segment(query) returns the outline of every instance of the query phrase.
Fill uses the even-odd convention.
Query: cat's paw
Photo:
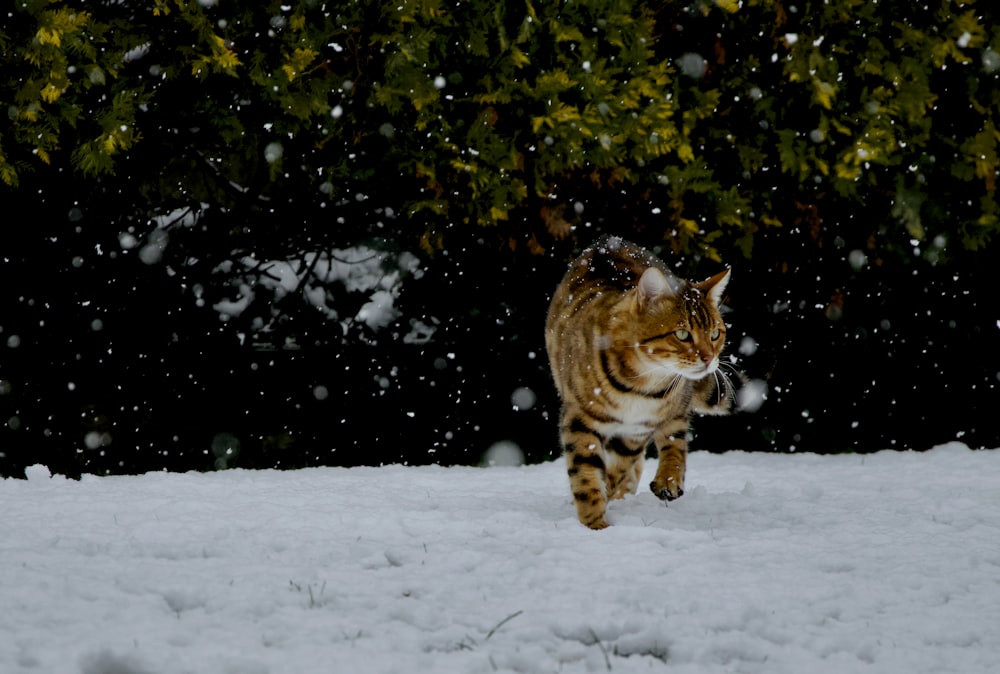
[[[659,483],[658,480],[651,481],[649,486],[652,492],[660,499],[666,502],[675,500],[684,494],[683,486],[679,484],[672,478],[668,478],[667,482],[664,484]]]
[[[609,524],[603,516],[596,520],[589,522],[583,522],[586,526],[593,530],[601,530],[609,527]]]

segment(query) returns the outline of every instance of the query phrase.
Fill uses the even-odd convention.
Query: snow
[[[707,63],[701,55],[694,53],[684,53],[678,60],[677,64],[680,71],[685,75],[699,80],[703,75],[707,67]]]
[[[269,164],[277,161],[282,157],[284,149],[282,144],[276,141],[270,143],[265,147],[264,154],[265,159]]]
[[[666,508],[648,492],[611,504],[609,529],[595,533],[577,523],[562,462],[516,467],[388,467],[222,472],[66,479],[39,465],[26,470],[27,480],[0,480],[4,535],[0,540],[0,673],[142,673],[463,672],[963,672],[993,672],[1000,653],[1000,451],[973,451],[957,443],[925,452],[829,456],[694,452],[689,462],[687,495]]]
[[[423,274],[418,256],[406,251],[396,254],[380,251],[364,245],[345,249],[334,249],[328,252],[307,252],[294,259],[261,261],[252,255],[243,256],[239,261],[242,269],[233,274],[233,263],[227,260],[216,268],[217,272],[230,275],[230,290],[235,291],[236,299],[224,298],[212,305],[224,321],[239,317],[249,308],[256,297],[255,289],[269,291],[275,303],[291,293],[301,292],[307,302],[333,320],[338,320],[338,313],[332,306],[335,302],[329,285],[340,284],[350,293],[364,294],[367,299],[359,307],[353,318],[375,332],[389,326],[403,314],[395,305],[405,278],[419,279]],[[411,321],[411,331],[402,338],[407,343],[426,343],[436,329],[421,321]],[[350,321],[342,321],[345,332]],[[257,329],[263,330],[267,327],[262,322]]]
[[[766,381],[758,379],[752,379],[745,382],[743,386],[738,390],[736,396],[737,408],[742,411],[747,412],[756,412],[762,407],[767,398],[767,385]]]
[[[368,325],[371,329],[376,330],[386,327],[402,314],[394,306],[394,295],[388,291],[380,290],[372,294],[368,302],[363,305],[356,316],[358,320]]]

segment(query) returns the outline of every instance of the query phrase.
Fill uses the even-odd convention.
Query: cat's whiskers
[[[659,375],[658,380],[660,381],[664,381],[674,372],[668,371],[664,374],[665,368],[654,364],[644,371],[637,372],[634,376],[627,377],[625,378],[631,381],[635,381],[655,375]]]
[[[721,399],[731,399],[735,403],[736,395],[736,389],[729,374],[724,371],[722,367],[728,367],[738,378],[742,377],[742,373],[731,363],[725,362],[720,359],[719,363],[719,367],[716,371],[717,377],[717,386],[719,386],[719,381],[718,376],[722,376],[722,381],[720,391],[724,385],[724,395]]]
[[[719,394],[718,399],[718,404],[722,404],[729,396],[729,392],[731,385],[728,377],[723,371],[722,373],[718,368],[714,373],[716,383],[716,387]]]
[[[742,378],[743,376],[742,372],[738,369],[731,363],[720,360],[718,370],[730,381],[730,385],[732,385],[730,376],[725,372],[724,373],[723,368],[728,368],[733,374],[739,378]]]
[[[659,391],[663,391],[665,395],[672,391],[683,378],[683,375],[672,368],[668,368],[656,363],[652,363],[646,370],[639,371],[635,375],[623,377],[629,381],[637,381],[651,377],[655,378],[650,383],[650,389]],[[663,386],[668,379],[670,379],[669,385]]]
[[[664,391],[663,395],[669,394],[677,386],[678,382],[683,381],[683,376],[679,373],[675,373],[670,383],[665,387],[661,387],[662,384],[667,381],[670,375],[668,374],[665,375],[657,381],[653,388],[657,390],[662,390]]]
[[[674,383],[670,384],[672,389],[677,379],[681,378],[681,373],[671,367],[666,367],[662,364],[653,362],[648,364],[647,369],[638,372],[633,376],[626,376],[625,379],[634,381],[655,375],[660,375],[655,383],[658,385],[666,381],[670,376],[674,376]],[[639,362],[646,360],[640,354]],[[639,353],[639,345],[635,345],[636,352]]]

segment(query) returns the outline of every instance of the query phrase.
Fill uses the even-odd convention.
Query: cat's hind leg
[[[646,439],[629,440],[621,438],[612,438],[606,443],[607,481],[609,499],[622,499],[628,494],[636,494],[641,476],[646,446]]]
[[[605,516],[607,503],[607,477],[602,438],[587,427],[579,417],[566,414],[563,421],[561,434],[570,485],[580,522],[591,529],[602,529],[608,526]]]

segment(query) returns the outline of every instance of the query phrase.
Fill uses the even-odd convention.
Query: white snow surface
[[[610,529],[591,532],[577,522],[562,461],[519,467],[380,467],[142,475],[68,480],[39,466],[26,471],[29,480],[0,480],[3,535],[0,539],[0,672],[105,674],[377,672],[795,672],[993,673],[1000,662],[1000,450],[974,451],[956,443],[921,453],[825,456],[695,452],[689,458],[687,495],[665,507],[647,491],[610,505]]]

